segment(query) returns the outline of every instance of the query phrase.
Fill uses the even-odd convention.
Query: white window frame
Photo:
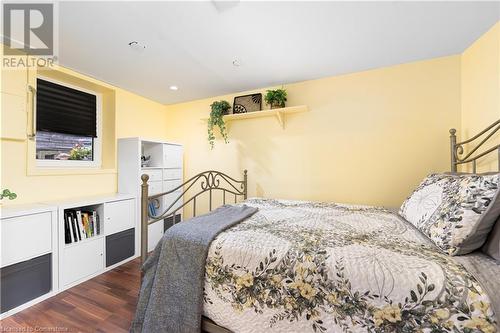
[[[40,168],[50,168],[54,169],[65,168],[69,169],[76,168],[92,168],[96,169],[101,167],[102,163],[102,95],[97,92],[89,90],[50,78],[44,76],[38,75],[37,78],[87,93],[91,94],[96,96],[96,129],[97,137],[93,139],[93,161],[71,160],[64,160],[36,159],[36,133],[35,136],[35,154],[36,166]]]

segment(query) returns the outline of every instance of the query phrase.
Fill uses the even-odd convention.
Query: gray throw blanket
[[[146,261],[142,268],[144,274],[135,318],[130,329],[131,332],[148,332],[157,333],[162,332],[177,333],[200,332],[203,307],[203,298],[205,266],[209,248],[212,241],[219,233],[253,215],[258,209],[246,205],[238,206],[225,205],[205,215],[199,216],[175,225],[168,229],[150,257]]]

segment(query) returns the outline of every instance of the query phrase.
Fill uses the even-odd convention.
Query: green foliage
[[[17,198],[17,194],[13,192],[12,193],[9,189],[5,189],[0,192],[0,200],[5,199],[3,198],[8,198],[9,200],[13,200]]]
[[[90,157],[92,153],[91,149],[83,146],[79,144],[75,144],[75,145],[70,152],[69,160],[84,160]]]
[[[285,107],[285,103],[287,100],[287,93],[285,89],[276,89],[274,90],[267,90],[264,98],[266,103],[270,105],[272,109],[275,108],[281,108]]]
[[[213,130],[216,125],[219,128],[221,135],[226,143],[228,143],[227,137],[227,133],[225,123],[223,119],[223,116],[228,113],[232,106],[226,101],[222,100],[220,101],[215,101],[210,105],[211,109],[210,116],[208,120],[208,140],[212,150],[214,147],[215,136]]]

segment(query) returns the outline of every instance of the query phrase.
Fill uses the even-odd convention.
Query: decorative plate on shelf
[[[262,106],[262,96],[261,92],[256,94],[252,94],[248,95],[238,96],[234,98],[233,109],[233,114],[260,111]]]

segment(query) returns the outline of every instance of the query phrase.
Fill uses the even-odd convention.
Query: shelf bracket
[[[281,112],[277,110],[276,113],[276,114],[278,121],[280,124],[283,130],[284,128],[285,130],[285,121],[284,116]]]

